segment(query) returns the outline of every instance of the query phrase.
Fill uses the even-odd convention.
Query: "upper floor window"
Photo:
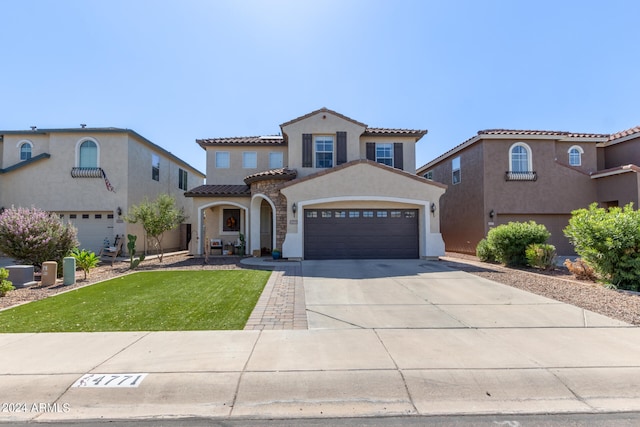
[[[569,164],[572,166],[581,166],[581,158],[584,151],[580,146],[573,146],[569,149],[568,153],[569,157]]]
[[[433,171],[431,170],[429,171],[427,171],[424,175],[425,178],[428,179],[433,180]]]
[[[257,153],[255,152],[243,152],[243,168],[248,169],[253,169],[257,168]]]
[[[215,155],[215,167],[218,168],[230,168],[229,152],[216,152]]]
[[[460,156],[459,156],[452,159],[452,182],[453,184],[457,184],[461,182],[461,171],[460,160]]]
[[[518,173],[529,172],[533,171],[532,164],[532,160],[531,151],[530,147],[526,144],[519,142],[512,145],[510,149],[510,167],[509,171]]]
[[[269,168],[272,169],[276,169],[283,168],[283,153],[281,152],[273,152],[269,153]]]
[[[186,191],[187,189],[187,175],[188,177],[187,171],[180,168],[179,168],[178,172],[179,176],[178,178],[179,184],[179,188]]]
[[[333,167],[333,136],[316,136],[315,139],[315,168],[329,168]]]
[[[152,179],[156,181],[159,181],[160,167],[160,159],[158,155],[152,154]]]
[[[87,139],[80,142],[78,150],[78,167],[83,168],[95,168],[99,167],[98,156],[99,158],[99,146],[93,139]]]
[[[32,157],[32,146],[31,142],[27,141],[23,141],[19,144],[20,152],[20,159],[21,161],[28,160]]]
[[[394,161],[393,163],[394,158],[393,156],[394,152],[394,148],[393,144],[389,143],[379,143],[375,145],[376,151],[376,159],[375,157],[376,162],[384,164],[393,167]]]

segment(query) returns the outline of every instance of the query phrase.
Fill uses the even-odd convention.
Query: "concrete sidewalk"
[[[174,332],[28,334],[0,334],[0,393],[2,403],[14,405],[0,412],[0,421],[204,417],[235,419],[502,413],[607,412],[640,410],[640,329],[583,310],[442,267],[438,262],[415,261],[303,262],[301,268],[310,329]],[[147,374],[133,387],[119,387],[114,383],[142,373]],[[111,379],[111,387],[73,387],[85,374],[94,374],[84,385],[103,385]]]

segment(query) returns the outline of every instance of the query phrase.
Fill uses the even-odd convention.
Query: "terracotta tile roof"
[[[217,138],[197,139],[196,142],[203,148],[213,145],[235,145],[239,146],[248,145],[265,145],[269,146],[278,145],[286,145],[284,138],[281,136],[275,135],[273,136],[260,136],[238,137]]]
[[[640,133],[640,126],[637,126],[632,128],[612,134],[609,137],[609,141],[613,141],[619,139],[638,133]]]
[[[415,137],[420,138],[429,132],[426,130],[402,129],[378,128],[367,128],[363,134],[363,136],[411,136]]]
[[[250,196],[250,188],[246,185],[203,185],[194,188],[184,193],[185,197],[246,197]]]
[[[290,180],[296,178],[297,174],[297,171],[293,169],[283,168],[278,168],[280,169],[275,169],[256,173],[245,177],[244,182],[248,185],[253,182],[272,179],[281,180]]]
[[[610,136],[607,134],[575,133],[563,131],[532,130],[520,130],[498,129],[490,129],[478,131],[478,135],[513,135],[536,136],[560,136],[567,137],[590,138],[606,138]]]
[[[298,121],[303,120],[317,114],[322,113],[329,113],[336,116],[353,123],[367,128],[367,125],[350,118],[335,111],[323,107],[319,109],[284,123],[280,125],[281,128],[289,125]]]

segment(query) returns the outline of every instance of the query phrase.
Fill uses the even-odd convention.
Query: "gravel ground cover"
[[[608,289],[597,283],[576,280],[563,266],[549,272],[544,272],[531,269],[521,269],[507,268],[500,265],[480,262],[476,256],[453,253],[448,253],[439,261],[451,267],[494,281],[573,305],[613,318],[635,325],[640,325],[640,295],[626,292]],[[80,270],[76,274],[76,284],[67,286],[59,285],[48,287],[33,287],[11,291],[4,297],[0,298],[0,309],[35,300],[39,300],[63,291],[90,284],[131,272],[128,261],[115,262],[113,267],[109,265],[100,266],[93,270],[86,281],[82,280],[83,274]],[[241,269],[239,257],[211,257],[205,265],[203,259],[186,255],[165,256],[164,262],[160,263],[155,259],[144,261],[135,271],[166,269],[195,269],[199,270],[230,269]]]
[[[481,262],[475,256],[453,253],[447,253],[440,261],[454,268],[507,285],[573,305],[619,320],[635,325],[640,325],[640,294],[608,289],[598,283],[587,281],[577,280],[565,267],[559,267],[554,270],[547,272],[531,269],[523,269],[507,268],[500,265]]]

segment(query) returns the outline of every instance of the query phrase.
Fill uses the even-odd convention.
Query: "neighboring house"
[[[512,221],[522,222],[532,220],[545,225],[551,234],[550,243],[554,244],[559,255],[571,255],[576,253],[562,231],[567,226],[573,210],[587,207],[595,201],[604,206],[622,206],[630,202],[638,206],[639,183],[640,145],[640,127],[613,135],[521,130],[485,130],[418,169],[417,174],[449,186],[441,201],[440,218],[443,237],[448,251],[475,253],[476,246],[492,227]]]
[[[282,136],[219,138],[196,140],[207,153],[207,184],[193,189],[185,194],[193,198],[199,244],[193,253],[217,250],[233,251],[241,233],[245,235],[249,254],[269,253],[274,249],[281,249],[283,257],[301,259],[374,258],[408,258],[435,257],[444,254],[444,244],[440,235],[437,211],[439,199],[447,187],[415,175],[415,143],[426,134],[427,130],[414,130],[373,128],[333,111],[323,108],[280,125]]]
[[[98,252],[106,239],[113,243],[116,235],[125,236],[126,251],[126,234],[138,235],[137,250],[152,249],[145,241],[141,225],[126,223],[123,219],[132,205],[138,204],[146,198],[152,200],[163,192],[175,197],[178,205],[189,214],[192,208],[192,199],[184,197],[184,191],[203,184],[205,175],[172,154],[131,130],[115,128],[88,128],[84,127],[69,129],[33,129],[29,131],[0,131],[0,207],[34,207],[59,214],[61,218],[77,226],[80,247]],[[166,249],[186,249],[189,240],[191,217],[178,229],[166,234],[163,242]]]

